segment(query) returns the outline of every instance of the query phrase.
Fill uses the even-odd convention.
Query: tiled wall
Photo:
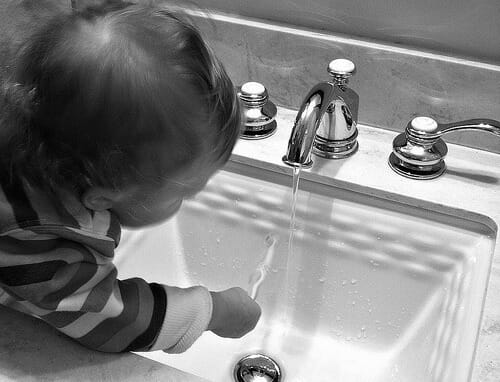
[[[273,0],[255,0],[251,2],[240,0],[203,0],[202,5],[247,16],[261,18],[306,27],[388,42],[408,45],[413,47],[436,50],[448,54],[454,54],[500,62],[500,3],[496,0],[370,0]]]
[[[438,51],[447,54],[459,55],[477,59],[500,62],[500,1],[494,0],[320,0],[187,0],[203,7],[240,15],[337,33]]]

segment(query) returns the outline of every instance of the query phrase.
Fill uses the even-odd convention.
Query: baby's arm
[[[256,320],[250,324],[237,322],[249,301],[243,301],[237,292],[209,293],[206,288],[198,287],[184,289],[149,283],[139,278],[118,281],[116,270],[109,257],[104,256],[89,247],[64,239],[34,240],[26,241],[4,236],[0,238],[0,285],[11,297],[3,300],[3,304],[31,314],[40,318],[87,347],[107,352],[161,350],[176,353],[185,351],[205,330],[210,329],[219,335],[240,336],[255,326]],[[214,313],[212,318],[212,305]]]

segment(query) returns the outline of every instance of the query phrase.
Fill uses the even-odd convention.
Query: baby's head
[[[143,225],[163,220],[180,206],[182,199],[199,191],[211,175],[227,161],[240,131],[240,112],[234,88],[225,71],[193,26],[177,13],[163,9],[133,5],[119,9],[95,9],[56,18],[38,32],[21,51],[12,81],[5,86],[1,138],[2,163],[35,185],[77,193],[87,207],[95,210],[112,209],[126,225]]]

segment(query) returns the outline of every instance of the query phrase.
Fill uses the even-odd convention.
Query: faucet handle
[[[389,165],[394,171],[403,176],[415,179],[432,179],[441,175],[446,169],[444,159],[448,151],[447,146],[442,137],[446,133],[459,130],[479,130],[489,132],[500,137],[500,121],[496,121],[491,119],[473,119],[446,124],[442,124],[429,117],[424,117],[420,116],[412,119],[408,124],[404,132],[395,137],[393,144],[393,151],[389,158]]]
[[[355,74],[356,70],[355,64],[351,61],[347,59],[335,59],[330,62],[327,69],[328,73],[332,76],[335,82],[340,82],[346,84],[348,79]]]
[[[261,139],[271,136],[276,131],[277,125],[275,118],[277,113],[277,109],[274,103],[269,100],[267,89],[261,83],[255,82],[247,82],[240,87],[237,94],[242,103],[245,122],[245,128],[241,135],[242,139]]]
[[[260,107],[264,106],[268,99],[268,93],[266,88],[261,83],[255,82],[245,82],[240,88],[238,94],[239,97],[245,106],[250,107]]]
[[[490,119],[472,119],[445,124],[440,124],[430,117],[420,116],[412,119],[406,128],[406,133],[411,137],[422,140],[427,140],[432,141],[439,138],[446,133],[459,130],[482,130],[500,136],[500,122]]]

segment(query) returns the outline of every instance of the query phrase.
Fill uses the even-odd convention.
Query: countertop
[[[151,381],[174,382],[203,382],[203,380],[170,367],[130,353],[126,354],[117,354],[103,353],[87,349],[57,331],[42,321],[0,306],[0,380],[4,382],[11,381],[35,382],[52,381]]]
[[[332,161],[314,157],[313,168],[302,171],[302,176],[356,191],[375,194],[385,198],[415,205],[437,207],[443,212],[482,222],[494,229],[500,224],[500,155],[449,144],[448,170],[442,177],[429,181],[416,181],[396,175],[386,164],[396,133],[366,126],[359,126],[359,152],[347,160]],[[8,381],[61,381],[72,380],[113,381],[152,381],[201,382],[199,378],[133,354],[105,354],[86,349],[40,321],[0,307],[0,353],[0,379]],[[500,289],[500,246],[496,237],[496,246],[475,362],[472,382],[491,382],[500,380]],[[259,141],[241,141],[237,144],[231,160],[260,166],[264,165],[277,171],[291,173],[291,168],[282,164],[281,158],[284,153],[296,112],[278,108],[278,132],[268,139]]]

